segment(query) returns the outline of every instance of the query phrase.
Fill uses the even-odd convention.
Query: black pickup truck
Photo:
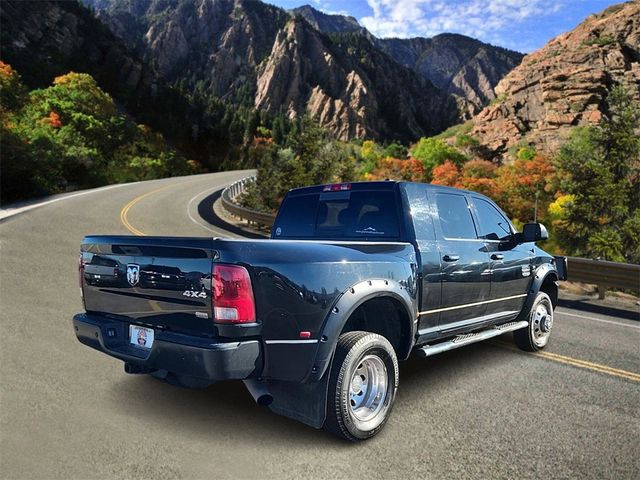
[[[517,346],[531,352],[545,347],[551,333],[558,281],[566,278],[566,259],[549,255],[534,245],[548,236],[543,225],[531,223],[518,234],[505,214],[489,199],[477,193],[423,184],[387,181],[317,186],[291,190],[283,201],[268,240],[238,240],[214,238],[87,236],[80,247],[79,274],[85,312],[74,316],[73,325],[80,342],[124,361],[127,374],[150,374],[169,383],[200,388],[221,380],[242,379],[257,402],[279,413],[354,441],[375,436],[389,418],[399,380],[398,361],[413,355],[426,357],[512,331]]]

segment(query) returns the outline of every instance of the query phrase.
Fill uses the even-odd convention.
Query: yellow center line
[[[141,200],[160,191],[168,188],[174,186],[182,184],[182,183],[166,185],[141,195],[135,198],[125,205],[122,209],[120,213],[120,218],[123,225],[131,232],[135,235],[140,236],[146,236],[146,234],[132,225],[128,220],[127,216],[131,208],[137,203]]]
[[[627,379],[633,381],[640,382],[640,374],[599,364],[562,355],[550,352],[541,351],[537,352],[532,352],[531,355],[557,362],[609,375]],[[492,342],[494,345],[521,353],[526,353],[519,349],[503,342]]]

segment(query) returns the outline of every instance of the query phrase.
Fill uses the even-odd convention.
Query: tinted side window
[[[507,219],[492,205],[488,202],[478,198],[474,198],[473,201],[478,215],[479,225],[479,238],[490,240],[503,240],[511,234],[510,225]]]
[[[436,201],[441,228],[445,238],[462,239],[477,239],[476,232],[470,210],[465,196],[456,194],[438,193],[436,196]]]
[[[403,185],[403,190],[406,196],[406,201],[408,205],[417,240],[435,240],[435,236],[433,224],[431,208],[427,196],[427,186],[424,184],[408,183]]]

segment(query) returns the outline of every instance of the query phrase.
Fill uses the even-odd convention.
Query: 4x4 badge
[[[127,279],[128,283],[132,286],[135,286],[139,281],[139,272],[140,268],[139,265],[135,264],[127,264]]]

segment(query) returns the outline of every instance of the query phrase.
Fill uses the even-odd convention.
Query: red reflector
[[[213,314],[215,323],[231,324],[242,323],[250,323],[255,322],[255,306],[251,282],[248,272],[244,267],[231,265],[223,265],[217,264],[213,266],[212,279],[212,302]]]
[[[311,332],[309,331],[300,331],[299,334],[299,338],[304,339],[309,339],[311,336]]]
[[[341,191],[346,191],[351,189],[351,184],[349,183],[342,183],[344,184],[339,184],[325,185],[323,188],[323,192],[327,192],[332,191],[330,192]]]

